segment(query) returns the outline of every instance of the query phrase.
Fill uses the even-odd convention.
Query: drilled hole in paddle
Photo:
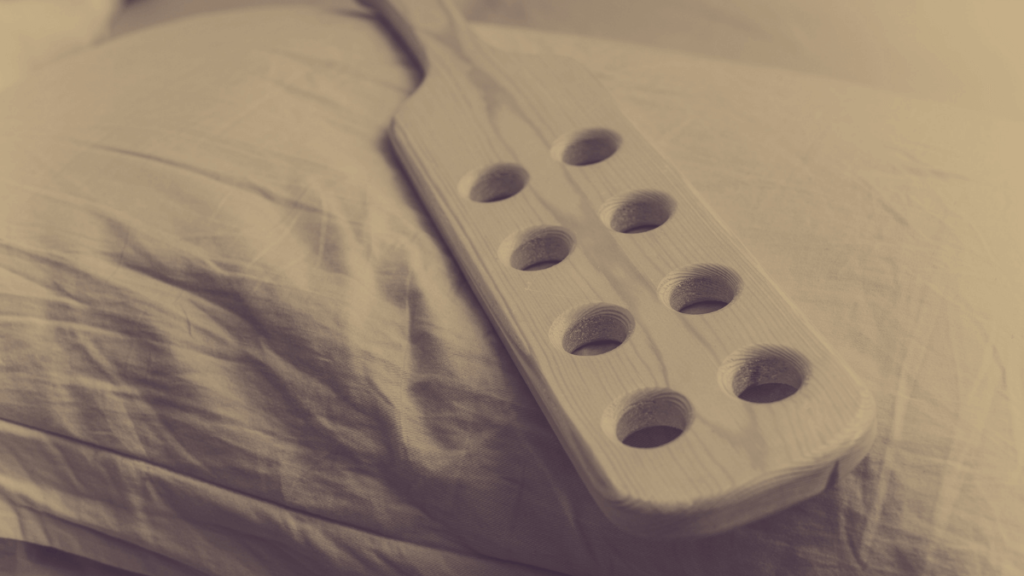
[[[665,445],[679,437],[685,430],[690,419],[691,407],[684,397],[673,391],[661,390],[644,393],[628,402],[622,408],[614,408],[615,418],[615,437],[625,445],[636,448],[655,448]]]
[[[575,166],[584,166],[599,163],[612,156],[618,149],[621,143],[621,137],[615,132],[605,129],[588,129],[569,134],[558,139],[552,149],[552,156],[563,163]]]
[[[719,310],[731,303],[741,289],[741,282],[738,275],[727,268],[716,265],[697,265],[669,275],[663,279],[659,286],[659,295],[663,303],[674,310],[687,314],[705,314]]]
[[[547,269],[557,264],[562,260],[558,259],[558,260],[553,259],[551,260],[543,260],[529,265],[521,269],[525,271],[537,271]]]
[[[742,350],[730,356],[725,362],[720,370],[719,377],[720,384],[729,392],[743,400],[754,403],[771,403],[786,399],[799,391],[804,384],[809,373],[809,363],[801,354],[788,348],[776,346],[754,346]]]
[[[797,392],[797,388],[789,384],[778,382],[768,382],[749,386],[740,393],[738,397],[748,402],[757,403],[770,403],[785,399]]]
[[[471,172],[461,179],[458,187],[461,194],[476,202],[494,202],[508,198],[520,192],[526,185],[529,179],[529,174],[524,168],[516,164],[502,163]]]
[[[560,316],[552,326],[550,335],[553,342],[566,352],[579,356],[596,356],[612,351],[626,341],[635,324],[632,315],[624,308],[607,304],[592,304],[576,308]]]
[[[706,300],[704,301],[697,301],[682,307],[679,311],[686,314],[705,314],[719,310],[725,307],[728,303],[727,301],[713,300]]]
[[[633,234],[645,232],[655,229],[665,223],[671,216],[675,207],[675,203],[672,198],[663,193],[655,191],[639,191],[621,195],[606,202],[600,212],[600,216],[605,225],[617,232]]]
[[[573,350],[572,354],[580,356],[595,356],[603,354],[617,348],[622,342],[621,340],[611,339],[605,339],[586,343]]]
[[[573,236],[568,230],[558,227],[535,227],[512,235],[503,242],[499,249],[500,257],[515,269],[526,271],[537,271],[549,268],[559,263],[567,257],[572,251],[574,244]]]

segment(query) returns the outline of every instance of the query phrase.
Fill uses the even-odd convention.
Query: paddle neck
[[[486,57],[489,50],[472,31],[456,7],[448,0],[359,0],[364,4],[374,9],[383,17],[399,36],[418,62],[425,75],[434,67],[453,60],[461,60],[472,63]]]

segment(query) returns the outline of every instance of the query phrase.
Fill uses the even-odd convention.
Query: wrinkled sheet
[[[183,21],[119,39],[45,69],[0,97],[0,537],[42,545],[134,573],[151,575],[402,574],[758,574],[1018,574],[1024,567],[1024,434],[1022,258],[1021,126],[1008,121],[825,79],[580,38],[480,25],[484,39],[508,50],[569,55],[593,68],[636,124],[678,167],[877,397],[880,435],[865,462],[820,496],[754,524],[696,541],[649,541],[623,534],[608,523],[592,502],[400,170],[384,136],[390,117],[420,79],[410,60],[377,22],[362,15],[298,7],[231,12]]]

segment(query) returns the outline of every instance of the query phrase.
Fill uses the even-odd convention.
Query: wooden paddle
[[[448,0],[372,0],[372,4],[398,34],[426,72],[422,84],[396,114],[390,133],[393,146],[452,252],[590,492],[611,521],[638,535],[673,537],[713,534],[765,516],[819,493],[864,457],[874,437],[874,400],[736,240],[710,212],[694,190],[625,118],[605,89],[585,68],[569,59],[501,53],[480,42]]]

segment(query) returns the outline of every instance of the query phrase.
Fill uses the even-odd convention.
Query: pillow
[[[385,138],[386,125],[421,76],[401,46],[367,13],[292,7],[229,12],[185,20],[127,36],[48,68],[0,96],[0,294],[0,536],[50,547],[146,575],[375,574],[1008,574],[1022,563],[1024,405],[1020,394],[1023,268],[1018,253],[1020,125],[837,82],[618,44],[496,27],[479,27],[486,40],[508,50],[569,55],[593,68],[638,127],[676,163],[782,288],[874,393],[879,404],[879,437],[866,461],[825,493],[778,514],[718,536],[694,540],[647,540],[624,534],[606,521],[584,488],[405,178]]]

